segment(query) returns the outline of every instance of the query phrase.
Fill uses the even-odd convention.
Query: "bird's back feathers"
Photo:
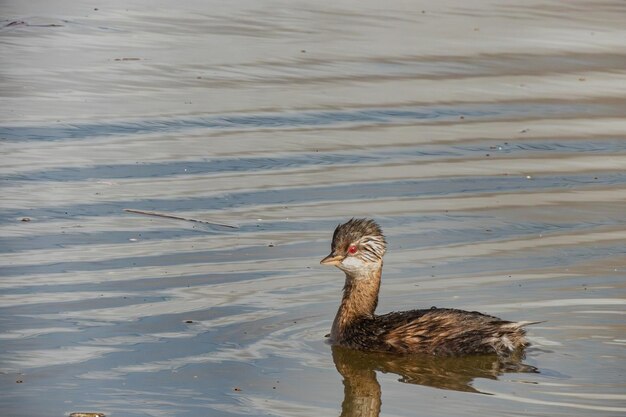
[[[471,312],[453,309],[433,309],[414,310],[403,312],[394,312],[378,316],[366,317],[357,320],[345,329],[342,339],[338,344],[361,350],[371,350],[400,353],[424,353],[445,356],[472,354],[489,354],[508,355],[528,345],[523,327],[532,323],[526,322],[510,322],[476,312]]]

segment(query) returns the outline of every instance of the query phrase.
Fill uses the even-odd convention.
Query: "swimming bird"
[[[386,243],[382,230],[373,219],[352,219],[335,227],[331,245],[331,253],[319,262],[324,265],[334,265],[345,273],[343,296],[330,333],[330,343],[357,350],[387,352],[402,354],[422,353],[443,356],[454,356],[474,354],[496,354],[504,357],[523,350],[530,343],[526,340],[524,327],[533,322],[512,322],[478,312],[446,308],[419,309],[376,315]]]

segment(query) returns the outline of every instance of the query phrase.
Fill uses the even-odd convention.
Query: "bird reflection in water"
[[[377,380],[376,371],[400,375],[400,382],[415,384],[450,390],[479,393],[471,384],[475,378],[495,379],[504,373],[538,373],[536,368],[522,363],[523,356],[502,358],[495,355],[490,355],[455,357],[439,357],[428,355],[404,355],[400,356],[386,353],[357,351],[333,345],[332,349],[335,366],[343,378],[344,394],[341,417],[379,417],[381,405],[381,388]]]

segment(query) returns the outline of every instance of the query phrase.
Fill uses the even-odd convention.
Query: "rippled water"
[[[111,416],[378,416],[613,416],[626,414],[626,26],[626,6],[622,1],[511,1],[375,2],[111,2],[14,1],[2,2],[0,88],[1,191],[0,212],[0,407],[10,416],[65,415],[75,411],[99,411]],[[331,349],[324,341],[339,302],[343,274],[317,265],[328,250],[333,227],[351,216],[372,216],[381,223],[389,240],[379,311],[442,306],[484,311],[511,320],[545,321],[528,329],[533,344],[525,358],[505,364],[493,358],[400,358]],[[124,209],[146,210],[237,225],[239,229],[127,213]]]

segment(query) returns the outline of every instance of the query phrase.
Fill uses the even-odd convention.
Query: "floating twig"
[[[222,227],[230,228],[234,229],[238,229],[238,227],[233,225],[207,221],[190,218],[183,217],[169,214],[156,212],[152,211],[148,211],[133,209],[124,209],[125,212],[158,217],[186,221],[205,224]]]

